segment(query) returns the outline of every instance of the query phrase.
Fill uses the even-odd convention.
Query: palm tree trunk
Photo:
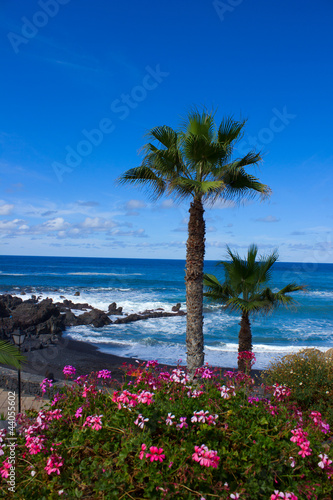
[[[238,353],[245,351],[249,351],[252,352],[252,338],[251,327],[249,318],[249,314],[247,312],[243,312],[241,318],[239,336],[239,344]],[[246,361],[242,359],[238,359],[238,370],[244,372],[246,371]]]
[[[187,368],[190,379],[192,381],[196,370],[204,364],[204,358],[203,319],[203,271],[205,248],[205,222],[203,217],[204,211],[201,199],[195,197],[189,208],[190,216],[188,226],[188,233],[186,263],[186,294],[187,316],[186,344],[187,348]]]

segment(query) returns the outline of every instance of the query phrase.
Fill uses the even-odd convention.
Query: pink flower
[[[294,500],[298,500],[298,498],[294,493],[290,492],[281,492],[278,490],[274,490],[274,494],[271,495],[270,500],[280,500],[281,498],[283,499]]]
[[[206,379],[210,379],[214,376],[213,375],[214,372],[208,368],[205,368],[201,375],[201,378]]]
[[[231,494],[230,497],[232,499],[238,499],[240,498],[240,494],[238,493],[233,493],[235,494]]]
[[[56,472],[59,476],[60,472],[60,468],[63,464],[63,462],[62,457],[56,454],[53,454],[48,458],[46,467],[44,467],[44,468],[49,475],[54,472]]]
[[[61,411],[62,413],[62,409],[55,409],[55,410],[47,412],[47,419],[48,421],[52,421],[54,419],[58,420],[63,417],[62,416]]]
[[[28,434],[28,436],[26,436],[26,442],[25,444],[28,449],[30,454],[33,455],[37,454],[44,450],[45,448],[44,444],[43,444],[45,440],[45,436],[42,435],[38,436],[32,436]]]
[[[196,446],[194,447],[195,451],[196,452],[192,455],[192,459],[196,461],[201,465],[203,466],[217,468],[220,457],[217,456],[217,452],[214,450],[209,450],[206,445],[201,445],[201,447]]]
[[[3,478],[8,478],[9,474],[9,472],[7,472],[11,469],[12,465],[6,461],[9,459],[7,457],[6,460],[2,463],[2,467],[0,469],[0,473]]]
[[[327,434],[330,430],[330,426],[324,421],[322,419],[321,413],[317,411],[313,411],[312,413],[311,411],[310,417],[312,418],[315,425],[316,426],[320,427],[320,429],[323,433]]]
[[[88,388],[86,384],[84,384],[83,392],[82,393],[82,397],[86,398],[90,392],[92,395],[96,394],[95,387],[92,385],[91,384]]]
[[[175,426],[179,429],[180,429],[184,427],[187,428],[188,426],[188,424],[186,422],[186,417],[180,417],[180,423]]]
[[[188,381],[189,380],[187,375],[186,375],[184,371],[179,368],[172,370],[172,373],[170,377],[170,381],[175,381],[173,382],[179,383],[185,385]]]
[[[290,396],[291,392],[291,391],[287,386],[276,384],[274,384],[274,392],[273,396],[279,401],[282,401],[289,396]]]
[[[53,385],[53,381],[49,379],[45,378],[40,385],[43,395],[46,391],[46,390],[47,385],[50,389]]]
[[[154,368],[154,367],[158,365],[158,361],[156,360],[149,360],[146,364],[146,366],[147,368],[151,366]]]
[[[120,394],[119,395],[119,391],[115,391],[113,395],[112,401],[116,403],[118,403],[118,409],[121,409],[122,407],[126,408],[126,404],[127,405],[131,407],[135,407],[139,402],[138,399],[138,395],[134,394],[131,394],[129,391],[125,390]]]
[[[323,469],[327,466],[329,466],[332,462],[333,461],[327,458],[329,457],[325,454],[319,454],[319,458],[321,458],[321,460],[318,464],[319,467]]]
[[[103,415],[98,415],[100,416],[94,415],[96,416],[89,416],[87,417],[85,422],[83,425],[83,427],[87,426],[92,428],[94,430],[99,430],[102,428],[102,424],[101,417],[102,419]]]
[[[144,418],[140,413],[134,423],[136,425],[142,429],[144,428],[145,424],[145,422],[149,421],[149,418]]]
[[[231,385],[232,386],[227,387],[224,385],[220,387],[221,393],[221,397],[225,399],[230,399],[231,396],[235,396],[236,395],[235,391],[235,387]]]
[[[144,454],[146,453],[144,453],[146,449],[147,448],[145,444],[142,444],[141,446],[141,450],[139,454],[139,457],[141,461],[144,457]]]
[[[146,391],[142,391],[137,395],[137,399],[139,403],[143,403],[149,405],[153,403],[154,402],[153,397],[154,393],[153,393]]]
[[[194,388],[193,393],[190,389],[187,393],[188,398],[189,397],[196,398],[200,397],[204,392],[202,391],[198,391],[196,388],[195,390]]]
[[[68,365],[63,368],[63,372],[66,377],[70,377],[75,374],[76,370],[77,369],[70,365]]]
[[[78,408],[75,414],[75,417],[78,418],[82,416],[82,414],[83,408],[81,407],[79,408]]]
[[[172,426],[174,422],[173,423],[173,419],[175,418],[175,415],[173,415],[170,413],[168,413],[168,415],[166,419],[166,425]]]
[[[163,448],[158,448],[154,446],[153,446],[149,448],[150,453],[146,453],[146,458],[150,458],[150,462],[157,461],[163,462],[164,458],[165,460],[165,456],[163,453]]]
[[[97,378],[100,378],[107,379],[111,378],[111,371],[107,370],[103,369],[105,370],[100,370],[97,375]]]

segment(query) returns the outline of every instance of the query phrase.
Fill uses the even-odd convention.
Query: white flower
[[[31,471],[31,476],[34,477],[36,473],[36,471],[34,470]]]

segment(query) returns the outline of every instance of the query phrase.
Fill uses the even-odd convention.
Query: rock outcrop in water
[[[94,308],[87,303],[75,303],[67,299],[55,303],[49,298],[39,301],[39,297],[33,296],[25,301],[18,297],[7,294],[0,296],[0,338],[8,340],[12,338],[12,334],[17,328],[26,333],[26,339],[22,348],[23,352],[42,348],[52,344],[56,344],[63,331],[69,326],[88,325],[98,328],[113,324],[124,324],[136,321],[165,317],[184,316],[186,312],[179,310],[182,305],[178,304],[172,308],[172,312],[167,312],[160,308],[153,310],[146,310],[142,312],[127,314],[114,302],[109,305],[107,312]],[[109,316],[121,316],[112,321]],[[74,311],[82,311],[77,315]]]

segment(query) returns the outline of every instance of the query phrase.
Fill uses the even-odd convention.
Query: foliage
[[[17,347],[10,343],[4,340],[0,340],[0,363],[8,365],[18,369],[21,368],[22,364],[26,359],[24,355],[20,353]]]
[[[255,244],[251,244],[248,250],[247,258],[243,259],[236,253],[227,246],[227,253],[230,260],[218,262],[218,265],[223,266],[225,274],[225,281],[222,285],[215,276],[211,275],[205,274],[204,281],[207,290],[204,295],[212,300],[220,302],[232,310],[250,313],[257,313],[261,312],[266,313],[275,307],[293,304],[293,299],[288,294],[295,291],[303,290],[304,286],[298,285],[291,283],[287,285],[277,292],[273,292],[267,285],[271,278],[272,267],[279,257],[276,251],[269,255],[265,256],[260,256],[257,261],[258,248]]]
[[[289,402],[289,388],[275,385],[269,399],[252,396],[253,382],[250,376],[239,372],[226,372],[222,374],[204,365],[198,372],[199,385],[190,387],[185,371],[179,367],[169,372],[159,366],[155,360],[127,368],[130,380],[113,393],[107,389],[110,382],[109,372],[104,371],[78,378],[56,395],[51,403],[38,413],[32,412],[19,418],[20,431],[16,449],[16,493],[8,493],[7,483],[9,450],[5,447],[0,472],[3,477],[0,493],[7,498],[37,500],[48,500],[61,498],[108,499],[244,499],[253,500],[282,498],[327,500],[331,498],[333,470],[331,450],[323,443],[329,436],[329,428],[319,413],[301,412]],[[70,371],[67,366],[66,374],[70,377]]]
[[[266,314],[273,309],[282,306],[287,306],[294,303],[293,299],[288,295],[292,292],[303,290],[304,287],[295,283],[290,283],[278,291],[274,292],[267,285],[271,279],[272,267],[279,257],[276,251],[271,254],[266,256],[262,255],[257,260],[258,248],[254,243],[249,247],[246,259],[242,259],[236,252],[233,252],[227,245],[227,253],[230,260],[218,262],[218,265],[223,266],[225,277],[224,283],[222,283],[213,275],[209,274],[205,274],[203,279],[205,288],[204,296],[211,300],[225,305],[229,310],[241,312],[241,319],[239,337],[239,352],[246,351],[252,351],[252,336],[249,316],[258,313]],[[244,370],[244,362],[240,360],[238,366],[239,370]]]
[[[319,350],[311,349],[307,349],[294,354],[286,356],[271,363],[268,369],[263,373],[264,379],[266,384],[281,383],[285,383],[292,391],[292,399],[299,407],[305,410],[312,408],[321,412],[325,413],[326,418],[332,426],[333,424],[333,359],[325,356]]]

